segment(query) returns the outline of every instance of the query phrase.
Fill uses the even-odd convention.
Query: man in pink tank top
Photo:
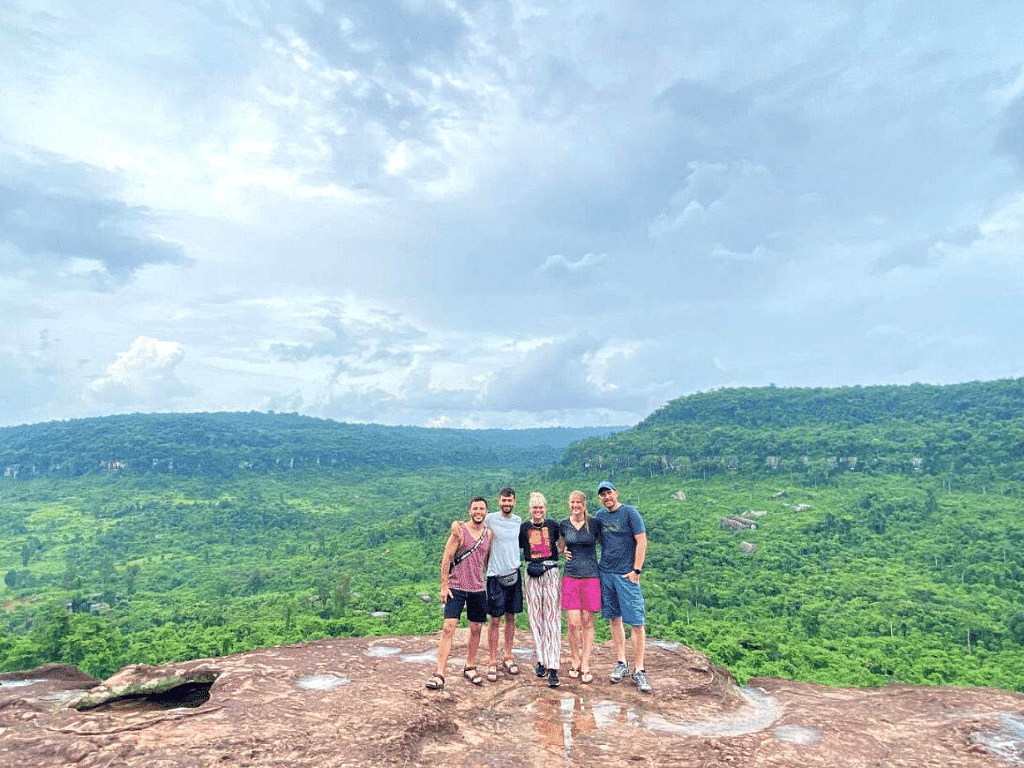
[[[444,609],[444,617],[437,655],[436,673],[425,683],[428,689],[441,691],[444,687],[447,662],[451,652],[453,637],[465,606],[469,623],[469,634],[466,663],[462,675],[474,685],[481,685],[484,677],[477,672],[475,663],[479,648],[483,623],[487,620],[487,599],[485,575],[489,556],[492,533],[483,524],[487,514],[487,500],[481,496],[474,496],[468,507],[468,521],[454,521],[440,563],[440,599]]]

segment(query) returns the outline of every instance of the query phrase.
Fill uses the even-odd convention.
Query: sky
[[[0,426],[133,412],[278,411],[355,422],[464,428],[632,425],[673,398],[724,387],[950,383],[1024,377],[1024,5],[1020,0],[868,2],[814,0],[671,2],[484,0],[150,0],[0,0]]]

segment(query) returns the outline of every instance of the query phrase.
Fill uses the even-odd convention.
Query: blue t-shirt
[[[600,536],[601,522],[591,515],[589,521],[589,526],[585,526],[578,530],[572,524],[569,517],[562,520],[559,525],[561,535],[565,542],[566,550],[572,554],[572,558],[567,558],[564,570],[564,576],[581,579],[586,578],[597,578],[599,574],[599,568],[597,559],[596,544]]]
[[[635,536],[640,533],[646,533],[644,522],[638,510],[630,505],[622,504],[616,511],[611,512],[605,508],[599,509],[593,517],[602,525],[599,541],[601,545],[600,568],[604,572],[623,574],[633,571],[636,546]]]

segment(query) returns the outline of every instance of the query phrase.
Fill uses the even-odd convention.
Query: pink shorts
[[[601,610],[601,600],[600,579],[596,577],[581,579],[563,576],[562,583],[562,610],[583,610],[596,612]]]

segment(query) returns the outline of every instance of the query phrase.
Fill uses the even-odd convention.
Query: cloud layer
[[[695,7],[652,0],[637,14],[618,3],[446,0],[163,3],[11,0],[0,18],[0,262],[0,424],[142,410],[282,409],[358,422],[484,427],[633,423],[670,398],[721,386],[950,382],[1023,376],[1024,270],[1024,59],[1017,33],[1024,23],[1020,4],[882,3],[727,2]]]

